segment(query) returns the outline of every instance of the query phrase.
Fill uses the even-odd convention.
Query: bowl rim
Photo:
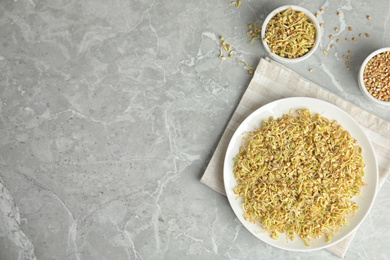
[[[372,52],[366,57],[361,66],[359,70],[358,76],[358,80],[359,86],[361,90],[369,100],[374,101],[375,103],[387,106],[390,106],[390,101],[383,101],[376,98],[369,93],[364,83],[363,77],[364,73],[364,70],[367,64],[371,59],[377,55],[386,51],[390,51],[390,47],[383,47]]]
[[[278,61],[283,62],[298,62],[306,59],[314,53],[318,47],[320,43],[321,35],[321,31],[319,23],[313,13],[306,9],[300,6],[294,5],[285,5],[277,8],[270,12],[264,21],[262,27],[261,33],[261,37],[262,43],[268,54],[273,58]],[[315,44],[308,53],[300,57],[296,58],[284,58],[274,53],[272,53],[268,45],[265,41],[265,35],[266,27],[269,22],[276,14],[290,8],[297,11],[303,12],[312,22],[315,26],[316,30],[316,37]]]

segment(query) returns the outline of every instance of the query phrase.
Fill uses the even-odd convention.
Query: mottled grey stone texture
[[[287,66],[327,89],[385,119],[390,120],[390,110],[369,103],[358,90],[357,75],[360,64],[368,54],[378,48],[390,45],[389,31],[390,5],[388,1],[333,0],[323,1],[267,1],[245,0],[238,9],[225,0],[206,1],[118,0],[0,0],[0,259],[305,259],[338,259],[324,250],[308,253],[287,252],[270,246],[253,237],[238,221],[225,198],[198,182],[223,131],[251,78],[241,59],[254,67],[266,54],[260,42],[248,45],[247,25],[257,20],[262,21],[271,10],[286,3],[295,3],[316,13],[321,7],[327,11],[318,18],[324,24],[324,35],[318,51],[304,63]],[[377,198],[371,213],[359,230],[345,259],[388,259],[390,236],[390,184],[387,179]],[[218,59],[221,34],[236,51],[235,58],[222,61]],[[343,38],[356,36],[369,31],[371,38],[361,37],[355,42],[345,42]],[[330,50],[329,33],[343,41]],[[348,71],[342,57],[350,48],[352,52]],[[340,18],[336,14],[338,9],[344,13]],[[355,29],[350,33],[345,26],[351,26]],[[367,14],[371,15],[371,21],[364,19]],[[330,53],[326,56],[322,52],[323,48]],[[334,26],[341,29],[335,34]]]

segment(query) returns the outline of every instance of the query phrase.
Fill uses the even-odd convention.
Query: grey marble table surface
[[[170,1],[154,0],[0,0],[0,259],[311,259],[339,259],[325,250],[310,252],[289,252],[267,245],[249,233],[236,218],[226,198],[210,189],[199,181],[228,122],[252,77],[241,60],[254,67],[260,59],[267,56],[259,40],[250,44],[247,36],[248,24],[263,20],[270,11],[284,4],[297,4],[315,13],[324,8],[318,19],[324,26],[321,44],[316,53],[303,63],[285,65],[332,92],[378,116],[390,121],[390,109],[371,104],[362,96],[357,83],[357,75],[360,65],[367,55],[378,48],[390,46],[390,2],[386,0],[370,1],[353,0],[291,1],[242,0],[242,5],[237,8],[227,0],[174,0]],[[388,177],[378,195],[371,212],[359,229],[344,259],[390,259],[390,183]],[[223,60],[218,58],[221,34],[236,51],[235,58]],[[343,54],[350,55],[348,71]]]

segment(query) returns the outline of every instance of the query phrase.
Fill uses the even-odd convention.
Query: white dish
[[[293,97],[275,101],[263,106],[254,112],[244,120],[235,132],[228,146],[224,162],[224,183],[227,197],[234,212],[243,225],[255,236],[261,240],[271,245],[282,249],[294,251],[309,251],[321,249],[332,245],[342,240],[357,228],[365,218],[370,210],[373,204],[378,184],[378,169],[376,157],[371,143],[358,123],[348,114],[337,106],[324,101],[312,98],[300,97]],[[262,229],[259,225],[248,222],[243,218],[244,212],[242,207],[243,199],[238,199],[233,190],[237,183],[233,173],[234,159],[239,152],[239,148],[244,144],[243,137],[250,131],[254,131],[258,128],[261,128],[261,122],[269,119],[270,115],[277,119],[284,114],[288,114],[291,109],[309,109],[312,114],[318,114],[332,121],[335,120],[356,139],[363,150],[363,159],[366,165],[365,170],[365,176],[363,180],[366,185],[361,190],[361,195],[357,196],[353,199],[360,208],[354,217],[348,220],[349,224],[333,237],[330,243],[326,242],[325,236],[318,239],[311,239],[310,243],[310,247],[307,247],[302,240],[297,237],[294,241],[287,240],[286,236],[281,234],[278,240],[272,239],[269,233]]]
[[[302,61],[309,57],[315,52],[319,45],[321,37],[321,32],[319,23],[317,19],[311,12],[306,9],[299,6],[293,5],[286,5],[278,8],[272,11],[266,18],[263,23],[261,33],[261,37],[263,45],[265,49],[271,57],[280,62],[291,63]],[[285,58],[278,55],[274,53],[272,53],[268,45],[265,41],[266,28],[270,20],[277,14],[289,8],[298,11],[303,12],[315,26],[316,30],[316,40],[314,45],[309,52],[302,56],[294,59],[290,58]]]
[[[365,96],[365,97],[374,102],[385,106],[390,106],[390,102],[388,101],[383,101],[376,98],[370,94],[366,87],[363,79],[364,73],[365,68],[367,64],[372,58],[381,53],[388,51],[390,51],[390,47],[385,47],[387,48],[382,48],[375,51],[370,54],[363,62],[360,68],[358,76],[358,82],[360,89]]]

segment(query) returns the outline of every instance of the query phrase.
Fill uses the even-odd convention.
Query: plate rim
[[[267,244],[280,249],[299,252],[306,252],[324,249],[340,242],[357,230],[370,212],[375,201],[378,189],[379,179],[378,160],[373,146],[370,140],[360,124],[358,123],[356,119],[343,109],[336,105],[327,101],[321,99],[309,97],[287,97],[268,102],[252,112],[238,125],[229,141],[229,143],[226,149],[223,164],[223,180],[225,192],[229,202],[229,204],[236,217],[247,230],[258,239]],[[233,206],[232,203],[237,197],[232,198],[229,194],[232,191],[228,191],[229,187],[226,176],[227,174],[226,169],[227,161],[234,158],[228,158],[229,154],[229,150],[231,150],[237,135],[242,135],[242,129],[239,133],[240,128],[249,121],[262,110],[264,110],[268,107],[276,103],[281,103],[291,100],[308,100],[321,102],[327,106],[330,106],[341,112],[345,116],[349,118],[359,129],[368,143],[370,152],[374,158],[375,178],[375,184],[373,197],[366,212],[364,214],[360,222],[357,223],[355,227],[340,238],[335,241],[328,243],[323,246],[312,248],[308,247],[304,249],[296,248],[298,249],[284,247],[277,244],[270,243],[257,235],[256,235],[254,231],[249,229],[244,222],[238,215]],[[234,175],[232,178],[236,181]],[[296,109],[292,108],[290,109],[294,110]],[[278,241],[280,238],[274,241]]]

